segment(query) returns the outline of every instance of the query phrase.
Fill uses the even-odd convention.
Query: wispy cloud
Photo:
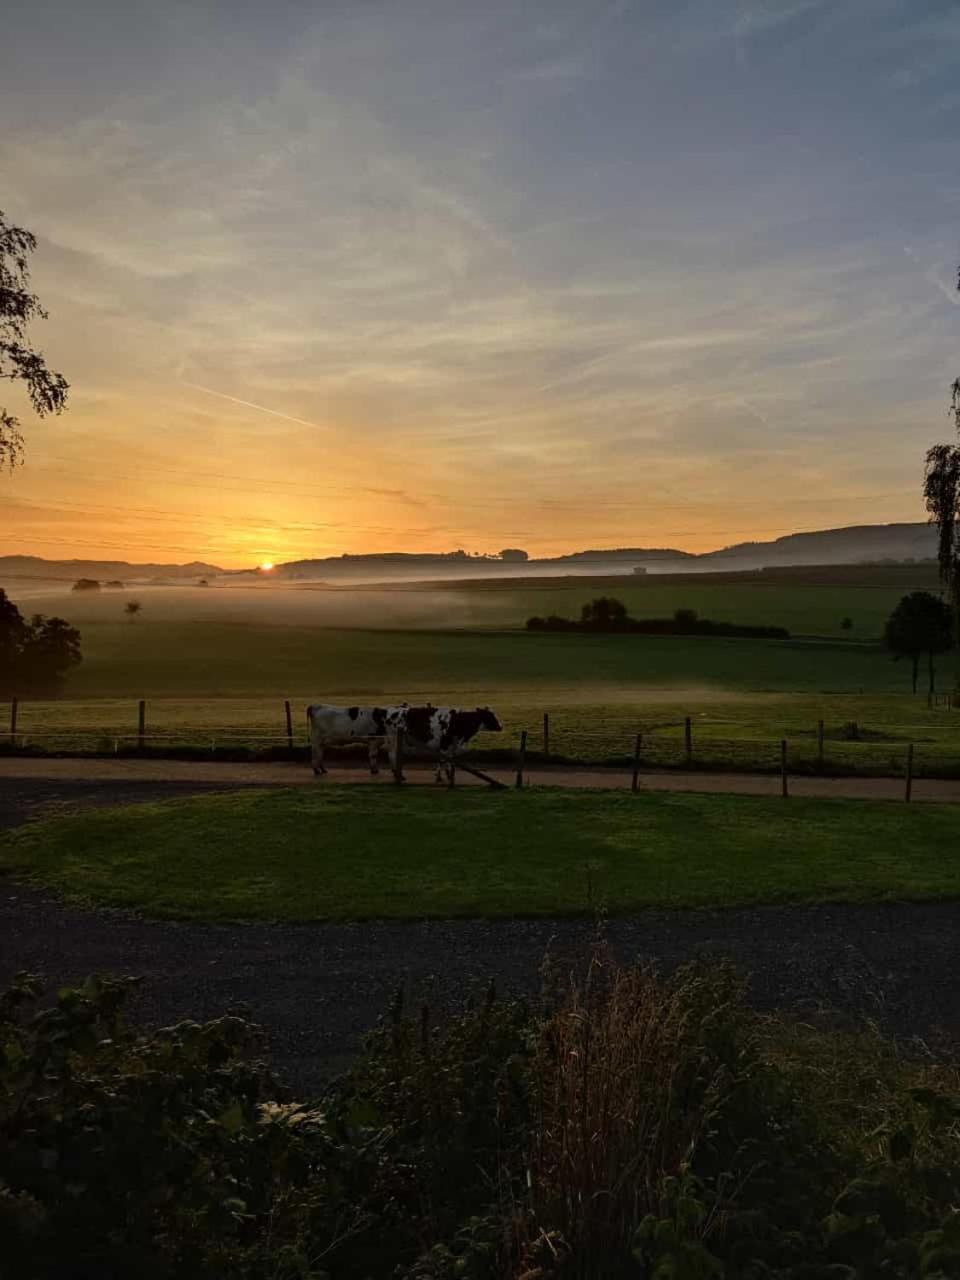
[[[36,281],[52,313],[44,344],[75,386],[71,415],[36,428],[30,457],[39,462],[65,438],[80,458],[100,450],[131,476],[142,461],[142,504],[159,506],[164,485],[184,490],[171,506],[201,501],[204,473],[235,472],[239,479],[209,481],[225,518],[266,520],[277,494],[291,488],[290,519],[309,538],[315,499],[293,488],[306,475],[328,481],[322,521],[339,548],[392,526],[397,541],[428,536],[498,539],[507,524],[552,539],[549,500],[581,505],[571,542],[603,529],[640,539],[629,504],[605,521],[621,490],[715,495],[733,528],[745,484],[764,486],[788,458],[791,491],[849,492],[871,434],[885,446],[868,450],[883,492],[920,445],[901,428],[927,419],[956,348],[948,245],[960,197],[951,141],[929,129],[939,81],[906,74],[897,111],[871,134],[863,120],[886,110],[894,66],[917,66],[951,28],[894,0],[879,0],[883,22],[864,26],[865,0],[840,10],[817,0],[750,0],[732,11],[704,5],[534,3],[521,16],[508,4],[443,10],[417,0],[409,6],[357,6],[263,24],[251,13],[232,22],[230,57],[217,53],[224,31],[215,16],[182,10],[194,43],[167,62],[153,61],[144,36],[114,72],[106,53],[88,82],[78,66],[0,144],[8,211],[43,236]],[[64,499],[68,480],[43,479],[22,473],[30,496]],[[149,472],[160,439],[184,461],[182,475]],[[750,58],[749,74],[736,74],[731,34]],[[178,36],[159,15],[157,47]],[[110,482],[86,475],[105,503]],[[451,508],[473,514],[449,529]]]

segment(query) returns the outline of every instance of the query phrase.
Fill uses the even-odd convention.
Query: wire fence
[[[503,735],[484,735],[473,742],[467,755],[477,760],[510,761],[516,756],[524,729],[526,757],[531,764],[575,764],[652,769],[775,772],[784,768],[796,774],[867,774],[877,776],[904,776],[910,751],[918,776],[960,777],[960,716],[950,717],[949,729],[933,737],[929,723],[880,728],[821,722],[808,727],[791,726],[774,735],[727,718],[691,717],[632,721],[631,708],[616,707],[596,725],[597,712],[585,717],[575,707],[532,715],[522,710],[504,718]],[[234,723],[217,723],[217,703],[201,708],[194,721],[171,722],[169,707],[153,718],[146,700],[128,704],[106,703],[95,707],[69,703],[38,705],[12,702],[6,726],[0,720],[0,753],[121,755],[304,758],[310,746],[304,717],[289,701],[240,708]],[[365,741],[346,748],[347,757],[367,752]]]

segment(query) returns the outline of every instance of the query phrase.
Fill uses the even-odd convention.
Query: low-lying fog
[[[259,625],[427,629],[503,625],[505,617],[512,614],[502,593],[496,590],[419,589],[415,590],[372,589],[361,586],[322,588],[293,584],[234,586],[153,586],[134,583],[123,589],[103,588],[98,591],[73,591],[69,585],[55,586],[49,582],[10,579],[4,584],[8,595],[25,615],[39,613],[60,615],[78,626],[84,623],[126,622],[125,606],[129,600],[140,601],[143,614],[129,625],[150,620],[255,623]],[[517,617],[515,625],[523,626],[523,617]]]

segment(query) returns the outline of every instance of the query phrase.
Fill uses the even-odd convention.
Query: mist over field
[[[150,633],[156,628],[179,628],[177,647],[184,659],[201,641],[204,626],[229,627],[227,645],[241,644],[248,631],[283,627],[322,631],[353,628],[380,631],[521,631],[531,615],[578,618],[583,605],[598,595],[614,595],[635,618],[670,618],[677,609],[694,609],[701,617],[728,623],[784,627],[793,635],[877,642],[891,609],[906,591],[936,587],[935,570],[921,565],[867,568],[855,566],[733,575],[564,576],[474,580],[320,584],[263,577],[260,581],[222,579],[209,585],[156,585],[128,580],[124,587],[74,592],[71,581],[7,578],[5,588],[24,613],[60,614],[81,629],[86,645],[94,630],[115,629],[131,652],[153,643]],[[123,614],[130,600],[139,600],[143,611],[131,622]],[[556,647],[557,637],[539,638],[545,653]],[[591,681],[591,673],[583,671],[580,679]]]
[[[49,582],[10,581],[7,592],[23,613],[59,614],[78,626],[122,621],[125,603],[135,599],[143,605],[142,614],[128,625],[132,628],[148,628],[152,622],[225,623],[254,626],[397,629],[465,628],[498,625],[504,614],[505,600],[499,593],[444,590],[391,591],[357,587],[320,588],[294,585],[261,585],[221,587],[163,587],[132,584],[123,589],[76,592],[66,585],[52,589]]]

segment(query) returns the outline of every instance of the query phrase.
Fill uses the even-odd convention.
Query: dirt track
[[[344,782],[372,785],[392,785],[392,776],[386,771],[372,778],[365,769],[332,768],[326,780],[316,780],[306,765],[286,763],[242,763],[164,760],[0,757],[0,781],[27,780],[164,783],[218,785],[229,788],[237,785],[322,786],[327,782]],[[710,773],[647,772],[640,775],[643,790],[714,792],[779,796],[781,785],[779,775]],[[836,778],[790,777],[789,792],[796,796],[904,800],[904,780],[895,778]],[[559,767],[530,769],[525,776],[528,785],[623,789],[631,785],[627,770]],[[960,780],[921,780],[913,781],[913,800],[960,803]],[[431,770],[407,768],[408,784],[434,784]],[[510,770],[490,766],[489,774],[512,786],[515,774]],[[460,770],[457,785],[484,785]]]
[[[44,972],[56,986],[95,972],[134,973],[147,979],[134,1014],[150,1025],[213,1016],[242,1005],[270,1034],[276,1066],[297,1093],[309,1093],[346,1062],[402,983],[413,1003],[426,999],[437,1016],[455,1007],[471,987],[495,979],[500,990],[531,993],[537,990],[539,966],[548,947],[571,966],[581,966],[592,936],[592,922],[570,919],[290,925],[208,925],[147,921],[130,914],[65,908],[49,896],[0,877],[0,986],[21,969]],[[665,970],[699,954],[727,955],[750,977],[749,999],[761,1008],[829,1006],[846,1018],[870,1017],[897,1035],[960,1043],[960,903],[763,907],[720,911],[651,911],[609,921],[608,936],[620,959],[652,958]],[[169,798],[251,785],[314,783],[302,768],[136,761],[0,761],[0,827],[12,827],[43,811]],[[620,778],[575,773],[562,775],[566,785],[609,785]],[[774,791],[778,780],[719,777],[716,783],[753,782],[758,793]],[[705,775],[690,775],[688,784],[704,790]],[[682,783],[674,774],[657,780]]]

